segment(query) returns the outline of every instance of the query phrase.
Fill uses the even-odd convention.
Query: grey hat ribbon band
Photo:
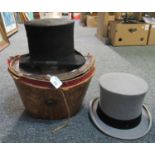
[[[97,113],[101,120],[108,125],[114,127],[114,128],[123,129],[130,129],[135,127],[140,123],[141,119],[142,114],[141,116],[140,114],[137,118],[130,120],[118,120],[111,117],[110,117],[102,111],[99,105],[98,105],[97,109]]]

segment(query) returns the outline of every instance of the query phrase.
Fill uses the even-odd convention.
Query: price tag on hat
[[[62,82],[57,76],[50,76],[50,82],[56,89],[60,88],[63,83]]]

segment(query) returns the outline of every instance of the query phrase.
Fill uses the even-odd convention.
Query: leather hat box
[[[63,84],[60,89],[58,89],[54,88],[52,84],[50,82],[47,75],[43,75],[31,73],[25,71],[20,69],[19,66],[19,62],[20,56],[12,57],[8,60],[8,70],[10,74],[14,80],[26,110],[28,112],[34,117],[44,119],[61,119],[66,118],[68,117],[68,113],[65,105],[65,101],[63,95],[60,90],[62,90],[64,94],[67,101],[68,106],[70,110],[70,116],[72,116],[77,113],[80,109],[82,104],[82,101],[84,97],[90,81],[95,71],[95,59],[93,56],[89,55],[85,57],[86,61],[86,63],[82,66],[81,67],[71,71],[67,71],[54,74],[56,76],[61,80]]]

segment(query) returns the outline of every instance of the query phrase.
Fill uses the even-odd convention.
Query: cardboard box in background
[[[144,13],[142,12],[134,12],[134,14],[133,14],[136,20],[141,21],[144,15]]]
[[[150,29],[148,39],[148,45],[155,45],[155,25],[150,25]]]
[[[109,40],[113,46],[120,46],[137,45],[145,45],[147,44],[149,29],[149,24],[144,23],[130,24],[122,23],[115,21],[110,23]]]
[[[97,32],[96,36],[101,39],[103,39],[103,37],[107,37],[108,31],[108,26],[110,21],[114,21],[115,19],[115,14],[114,13],[110,13],[106,12],[107,13],[101,12],[99,14],[98,12],[98,17],[97,28]]]
[[[87,15],[86,20],[86,26],[89,27],[96,27],[97,25],[97,16]]]
[[[115,20],[119,20],[124,19],[121,17],[125,15],[125,13],[123,12],[115,12]]]
[[[81,12],[83,13],[80,13],[80,23],[84,26],[86,26],[86,20],[87,16],[86,18],[87,14],[85,12]]]
[[[155,18],[155,12],[150,12],[150,14],[149,12],[150,16]]]
[[[62,13],[60,12],[39,12],[40,16],[40,19],[55,18],[61,18],[62,17]]]

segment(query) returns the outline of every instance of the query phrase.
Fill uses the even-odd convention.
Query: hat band
[[[130,129],[135,127],[140,123],[141,119],[141,115],[142,117],[141,113],[137,118],[129,120],[118,120],[111,117],[104,113],[101,109],[99,105],[98,105],[97,109],[97,113],[101,120],[108,125],[114,127],[114,128],[123,129]]]

